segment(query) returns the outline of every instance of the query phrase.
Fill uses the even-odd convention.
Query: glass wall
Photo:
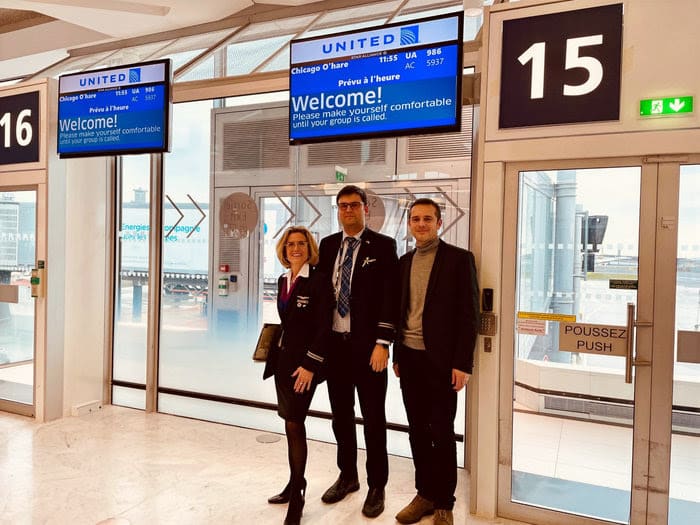
[[[443,205],[443,239],[462,247],[468,247],[472,126],[472,107],[463,109],[463,130],[458,133],[289,147],[287,92],[224,99],[176,104],[173,111],[171,152],[163,155],[162,231],[155,240],[148,228],[150,199],[147,191],[150,167],[147,156],[127,157],[122,164],[117,283],[115,308],[114,403],[145,408],[149,242],[161,242],[162,255],[157,375],[158,411],[282,432],[282,421],[275,415],[276,403],[273,381],[262,382],[262,366],[250,358],[262,322],[276,319],[276,279],[282,271],[273,249],[283,229],[295,223],[309,227],[319,239],[338,230],[334,196],[343,184],[335,176],[336,165],[349,169],[346,182],[363,185],[372,198],[369,226],[396,239],[400,255],[414,246],[406,229],[406,205],[415,198],[431,195]],[[390,1],[373,5],[369,22],[366,9],[353,7],[251,24],[239,32],[231,28],[229,41],[219,46],[227,31],[174,40],[149,58],[170,57],[178,68],[175,80],[182,81],[287,69],[289,39],[461,10],[461,3],[420,2],[421,6]],[[407,425],[397,380],[390,374],[387,415],[394,432],[388,439],[392,452],[408,454]],[[309,436],[319,439],[332,439],[326,389],[321,385],[311,409],[319,416],[309,423]],[[482,21],[480,17],[465,20],[465,39],[474,38]],[[460,395],[456,428],[458,435],[464,435],[465,397]],[[244,224],[232,224],[233,214],[246,210]]]
[[[159,363],[159,387],[186,391],[225,395],[232,371],[226,359],[225,344],[212,329],[209,305],[210,283],[210,226],[212,210],[210,204],[210,117],[213,101],[203,101],[175,105],[173,113],[173,145],[171,154],[165,155],[164,166],[162,264],[161,321]]]
[[[117,215],[117,229],[114,323],[113,363],[113,404],[145,409],[148,293],[149,243],[150,237],[149,220],[150,198],[149,192],[150,176],[150,161],[148,155],[122,157],[118,184],[120,199]]]
[[[700,206],[700,165],[687,165],[680,168],[676,296],[676,338],[673,393],[673,426],[671,458],[669,524],[678,525],[692,522],[700,513],[700,484],[697,473],[700,468]]]
[[[347,182],[364,186],[370,197],[369,227],[396,238],[400,256],[414,246],[406,227],[406,207],[413,199],[429,195],[443,205],[443,239],[463,247],[468,247],[470,186],[471,108],[465,108],[463,133],[289,147],[287,137],[286,93],[269,96],[239,97],[220,104],[213,100],[178,104],[173,108],[173,151],[164,155],[161,297],[158,363],[158,411],[278,432],[283,432],[283,423],[277,416],[273,381],[262,381],[262,366],[250,358],[262,322],[276,320],[276,278],[283,272],[273,249],[282,230],[293,223],[308,226],[319,239],[338,230],[335,194]],[[114,403],[141,408],[145,407],[147,321],[148,315],[149,175],[149,156],[131,156],[122,160],[114,355]],[[392,429],[388,444],[393,453],[409,455],[405,415],[397,380],[390,374],[387,414]],[[309,423],[309,437],[332,441],[328,395],[322,384],[311,406],[316,415]],[[465,399],[460,395],[456,432],[464,435]],[[230,210],[247,210],[244,227],[231,224]],[[350,170],[346,182],[335,180],[335,166],[341,163]],[[434,158],[434,147],[442,157]]]

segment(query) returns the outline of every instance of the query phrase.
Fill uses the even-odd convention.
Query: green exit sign
[[[687,113],[693,113],[693,96],[686,96],[684,97],[673,97],[649,99],[640,100],[640,116],[663,116]]]

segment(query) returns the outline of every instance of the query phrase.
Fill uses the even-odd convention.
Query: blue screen
[[[62,156],[87,156],[168,151],[169,88],[165,82],[153,84],[142,84],[112,87],[87,91],[67,92],[59,96],[58,115],[58,153]]]
[[[458,129],[461,106],[461,42],[423,44],[348,56],[335,56],[327,61],[296,62],[290,66],[290,143],[299,143],[394,134],[423,133]],[[347,42],[362,42],[366,50],[373,37],[361,38],[351,34],[339,42],[347,48]],[[411,30],[420,35],[420,23],[413,20]],[[313,57],[325,51],[309,49],[305,56]],[[332,52],[331,43],[325,43],[328,53]],[[381,48],[382,34],[376,37]],[[304,43],[313,44],[313,40]]]

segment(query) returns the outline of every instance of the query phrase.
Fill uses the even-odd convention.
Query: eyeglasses
[[[354,201],[356,202],[344,203],[338,203],[338,207],[339,209],[344,211],[351,210],[355,211],[359,209],[363,204],[364,203],[360,202]]]
[[[294,248],[298,247],[302,248],[307,246],[309,242],[305,241],[298,241],[294,242],[288,242],[284,245],[288,248]]]

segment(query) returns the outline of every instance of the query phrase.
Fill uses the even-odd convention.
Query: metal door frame
[[[34,349],[33,366],[34,370],[33,387],[33,400],[31,405],[8,400],[0,399],[0,411],[4,411],[35,418],[39,421],[44,421],[44,399],[46,368],[46,297],[34,298]],[[47,186],[44,182],[45,178],[43,170],[29,170],[17,172],[3,173],[0,192],[25,191],[34,191],[36,196],[35,265],[37,260],[47,260]]]
[[[632,476],[630,524],[667,523],[669,484],[673,367],[673,352],[657,352],[652,361],[652,349],[657,348],[674,333],[674,316],[669,304],[675,304],[675,284],[676,258],[667,255],[676,252],[677,231],[662,226],[662,218],[678,217],[678,187],[680,164],[688,162],[688,157],[673,157],[625,158],[507,163],[505,173],[502,297],[501,369],[499,410],[500,414],[498,484],[498,515],[543,524],[570,523],[574,525],[598,525],[611,522],[510,502],[511,489],[513,401],[512,397],[514,377],[513,351],[515,339],[515,301],[517,232],[519,189],[518,175],[521,171],[628,167],[641,166],[639,236],[639,284],[637,300],[636,358],[651,361],[653,366],[635,368]]]

